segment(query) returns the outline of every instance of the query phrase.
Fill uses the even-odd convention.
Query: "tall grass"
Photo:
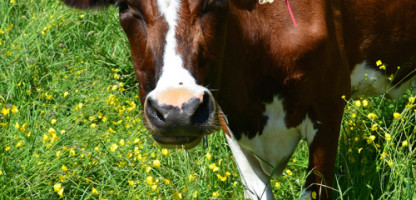
[[[95,11],[81,11],[70,9],[55,0],[0,0],[0,199],[223,199],[243,199],[243,188],[235,165],[222,133],[216,133],[208,137],[209,145],[205,150],[201,145],[190,151],[160,149],[150,138],[141,120],[139,99],[126,38],[119,25],[117,10],[112,8]],[[390,101],[382,97],[367,99],[368,105],[364,106],[363,99],[359,102],[349,101],[342,127],[334,193],[338,199],[411,199],[416,197],[415,165],[415,113],[410,92],[399,101]],[[305,180],[308,154],[307,145],[302,141],[282,177],[272,178],[271,183],[277,199],[295,199],[300,197],[301,188]],[[392,116],[396,111],[402,115],[396,118]],[[369,113],[374,113],[378,118],[369,117]],[[378,130],[371,130],[375,123]]]

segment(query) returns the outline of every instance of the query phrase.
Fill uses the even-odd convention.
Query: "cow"
[[[331,188],[341,122],[346,99],[363,94],[376,95],[382,93],[389,84],[396,86],[388,90],[388,96],[397,97],[412,83],[414,66],[408,62],[416,55],[416,1],[412,0],[267,0],[63,0],[67,5],[81,9],[115,5],[119,10],[119,21],[129,41],[134,70],[137,77],[144,123],[155,141],[163,147],[190,149],[199,143],[203,137],[221,128],[235,158],[244,187],[244,197],[252,199],[274,199],[269,181],[270,176],[281,174],[300,140],[306,140],[309,150],[308,174],[301,199],[332,199]],[[389,64],[385,69],[376,65],[379,58]],[[394,73],[395,79],[389,79]]]

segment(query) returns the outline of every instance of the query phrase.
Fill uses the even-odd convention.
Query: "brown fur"
[[[416,55],[416,0],[292,0],[291,5],[298,27],[293,26],[285,1],[275,1],[271,4],[260,5],[257,0],[218,0],[211,10],[202,10],[207,0],[182,0],[176,35],[178,42],[178,51],[184,60],[185,67],[196,77],[198,84],[211,88],[228,121],[229,128],[236,138],[241,138],[243,134],[250,138],[262,133],[263,128],[268,119],[263,114],[265,110],[265,103],[270,103],[276,95],[282,98],[286,113],[286,125],[291,128],[296,126],[309,116],[318,131],[310,147],[308,171],[315,172],[307,177],[306,186],[318,193],[320,199],[331,199],[331,191],[318,185],[322,184],[331,186],[332,182],[341,119],[345,102],[340,96],[350,96],[350,74],[355,65],[365,60],[375,68],[375,61],[380,59],[389,64],[386,74],[396,73],[396,66],[401,65]],[[167,24],[158,12],[155,1],[145,0],[129,0],[130,8],[120,14],[120,22],[129,39],[134,66],[140,85],[140,96],[143,103],[147,94],[153,90],[160,74],[161,63]],[[83,0],[65,0],[67,4],[80,8],[101,4],[107,4],[111,1]],[[399,83],[402,78],[415,68],[411,65],[405,65],[395,81]],[[222,113],[218,113],[220,123],[225,133],[229,134]]]

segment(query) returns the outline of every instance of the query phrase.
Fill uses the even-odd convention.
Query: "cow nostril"
[[[156,109],[155,109],[157,117],[162,121],[165,122],[166,121],[165,118],[162,113],[161,113]]]
[[[197,123],[201,124],[207,121],[210,117],[210,115],[213,109],[213,103],[209,94],[205,93],[203,97],[202,103],[200,104],[191,117],[191,122],[193,123]]]
[[[149,98],[147,101],[146,110],[148,115],[155,116],[155,118],[156,118],[163,122],[166,122],[166,120],[164,116],[160,110],[161,109],[158,105],[156,101]]]

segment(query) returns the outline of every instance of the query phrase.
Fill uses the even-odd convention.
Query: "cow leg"
[[[319,199],[332,199],[332,181],[334,174],[334,170],[337,153],[338,140],[339,136],[340,123],[342,118],[342,109],[338,109],[340,111],[334,115],[332,119],[325,120],[317,122],[318,130],[311,144],[309,144],[309,158],[308,173],[311,172],[307,179],[305,184],[305,188],[302,194],[302,199]]]
[[[226,139],[235,158],[244,187],[244,196],[249,199],[256,200],[272,200],[274,199],[271,187],[269,181],[269,176],[264,173],[260,164],[256,157],[250,152],[245,149],[238,143],[234,136],[226,135]]]

